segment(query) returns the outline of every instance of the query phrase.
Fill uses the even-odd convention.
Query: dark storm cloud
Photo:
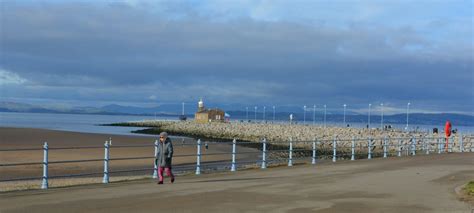
[[[178,9],[176,4],[167,4],[153,10],[121,4],[59,3],[44,3],[16,4],[2,3],[1,52],[0,68],[28,80],[21,86],[3,86],[2,96],[13,97],[42,97],[62,99],[97,100],[148,102],[150,96],[156,96],[159,101],[178,101],[203,96],[219,102],[319,104],[366,103],[373,101],[384,101],[400,104],[415,100],[432,108],[468,111],[473,106],[472,45],[462,41],[434,42],[413,28],[405,26],[394,28],[353,23],[344,27],[305,24],[281,21],[260,21],[248,18],[240,18],[218,22],[209,17],[197,15],[190,9]]]

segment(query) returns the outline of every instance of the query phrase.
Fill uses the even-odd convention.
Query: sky
[[[136,106],[151,106],[167,103],[193,103],[202,98],[209,103],[227,103],[238,107],[253,106],[314,106],[336,109],[345,104],[354,111],[365,112],[370,102],[375,109],[383,103],[387,113],[403,113],[409,101],[414,112],[449,112],[474,114],[474,7],[472,1],[450,0],[395,0],[370,1],[366,0],[292,0],[238,0],[141,1],[137,0],[119,1],[66,1],[0,0],[0,96],[2,101],[56,105],[99,106],[113,103]]]

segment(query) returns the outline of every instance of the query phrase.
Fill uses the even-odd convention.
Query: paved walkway
[[[474,179],[474,153],[451,154],[368,160],[330,162],[315,166],[309,165],[301,165],[290,168],[284,167],[255,170],[239,171],[235,173],[207,174],[199,176],[178,177],[174,184],[156,185],[151,179],[131,182],[115,183],[107,185],[92,185],[55,189],[5,193],[0,194],[0,212],[151,212],[404,212],[471,212],[472,204],[459,201],[454,190],[458,186]]]

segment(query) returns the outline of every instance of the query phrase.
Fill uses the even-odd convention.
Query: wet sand
[[[154,160],[154,145],[155,137],[98,134],[23,128],[0,128],[0,149],[36,148],[39,150],[29,151],[0,152],[0,164],[5,164],[31,162],[38,162],[37,165],[20,166],[10,167],[0,167],[0,180],[5,179],[25,177],[42,177],[42,165],[43,155],[42,146],[44,141],[47,141],[49,146],[49,161],[85,160],[86,159],[104,159],[104,143],[111,137],[113,142],[110,151],[110,172],[122,170],[152,168]],[[95,162],[56,164],[49,164],[49,176],[73,174],[92,173],[103,173],[103,161]],[[196,156],[191,156],[179,157],[179,155],[196,155],[196,143],[194,139],[187,138],[183,144],[180,138],[172,138],[175,150],[174,154],[173,163],[174,167],[178,168],[181,166],[189,165],[194,166],[196,160]],[[226,161],[230,162],[231,158],[231,144],[219,144],[209,143],[209,149],[205,149],[203,143],[202,150],[202,154],[219,153],[225,152],[229,154],[202,156],[202,162],[205,166],[206,162]],[[99,148],[85,149],[53,150],[54,148],[65,147],[85,147],[87,146],[96,146]],[[256,154],[243,154],[237,155],[237,159],[256,159]],[[127,160],[114,161],[113,158],[127,158],[130,157],[150,157],[149,159]],[[146,145],[146,147],[133,147],[119,148],[119,146],[126,146],[129,145]],[[256,151],[254,149],[239,147],[240,151]],[[150,174],[153,170],[138,172],[138,174]],[[118,173],[112,175],[130,175],[130,173]]]
[[[470,212],[474,204],[460,201],[455,191],[456,187],[474,179],[474,153],[451,153],[440,155],[427,155],[410,157],[351,161],[339,161],[335,163],[325,163],[314,166],[310,165],[272,168],[264,170],[251,170],[196,176],[186,176],[178,178],[174,184],[157,185],[153,180],[145,180],[108,184],[110,185],[99,184],[47,190],[38,190],[4,193],[0,194],[0,212],[65,212],[237,212],[392,212]]]

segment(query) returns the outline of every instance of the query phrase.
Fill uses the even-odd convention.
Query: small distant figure
[[[208,142],[205,142],[205,148],[207,151],[209,147]]]
[[[445,134],[446,138],[445,151],[448,152],[449,138],[451,136],[452,126],[451,122],[448,119],[445,124]]]
[[[438,128],[433,128],[433,134],[438,134]]]
[[[173,148],[171,140],[166,132],[162,132],[161,134],[160,132],[160,141],[155,159],[158,170],[159,180],[158,184],[163,184],[163,171],[166,171],[167,175],[172,178],[171,179],[171,183],[174,183],[175,178],[171,170],[172,170],[172,164]]]

